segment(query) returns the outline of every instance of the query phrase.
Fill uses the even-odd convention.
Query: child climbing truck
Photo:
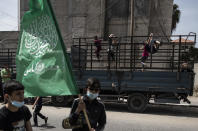
[[[153,54],[157,53],[157,52],[159,48],[160,42],[156,40],[155,40],[151,41],[151,43],[149,44],[149,48],[148,52]]]
[[[110,60],[115,61],[115,49],[117,45],[116,36],[114,34],[110,34],[109,37],[109,38],[108,42],[109,46],[107,50],[108,56],[108,61],[112,61]]]
[[[145,65],[145,61],[148,59],[150,47],[149,49],[149,43],[147,42],[145,42],[144,46],[140,49],[143,49],[142,58],[141,57],[142,70],[143,70]]]
[[[153,33],[151,33],[148,39],[145,43],[143,47],[140,49],[143,49],[142,58],[141,57],[142,71],[143,71],[146,64],[145,63],[145,62],[148,58],[149,57],[149,53],[153,54],[157,52],[159,48],[160,42],[156,40],[153,40]]]
[[[94,44],[96,48],[95,51],[96,56],[99,61],[100,59],[100,52],[102,48],[101,47],[101,40],[98,39],[98,36],[95,36],[94,39]]]

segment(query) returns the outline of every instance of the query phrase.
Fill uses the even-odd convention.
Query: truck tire
[[[53,96],[52,95],[51,100],[54,106],[67,106],[71,104],[74,98],[73,96]]]
[[[129,96],[127,102],[129,111],[134,112],[139,112],[139,113],[144,111],[146,109],[148,101],[148,98],[143,94],[139,93],[135,93],[130,95]]]

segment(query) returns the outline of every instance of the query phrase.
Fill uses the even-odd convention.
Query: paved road
[[[145,112],[145,113],[138,114],[140,113],[132,113],[128,112],[127,108],[125,105],[121,104],[106,104],[107,114],[107,124],[105,130],[108,131],[197,131],[198,129],[198,123],[197,125],[198,117],[198,108],[182,106],[150,105]],[[42,112],[42,113],[47,115],[49,118],[49,122],[48,126],[44,125],[44,121],[40,119],[39,120],[40,127],[35,128],[34,126],[33,130],[36,131],[40,131],[44,130],[48,131],[61,131],[65,130],[61,127],[62,118],[63,120],[69,114],[70,108],[66,107],[60,107],[44,106]],[[29,106],[30,108],[31,110],[31,106]],[[68,130],[66,131],[70,131],[72,130]]]

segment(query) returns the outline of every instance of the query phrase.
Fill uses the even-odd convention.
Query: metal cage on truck
[[[144,72],[141,71],[142,67],[141,60],[142,51],[140,48],[148,37],[149,36],[132,36],[120,37],[116,38],[117,40],[117,44],[114,51],[115,55],[115,60],[108,60],[107,55],[107,50],[109,46],[108,41],[102,41],[101,46],[102,44],[101,56],[99,60],[96,58],[94,41],[93,38],[73,38],[73,45],[71,48],[71,61],[73,65],[73,69],[77,83],[80,89],[84,89],[87,78],[91,77],[95,77],[99,79],[101,83],[102,89],[100,95],[101,99],[105,102],[122,102],[128,104],[129,111],[137,112],[141,112],[145,110],[147,105],[152,98],[156,102],[165,103],[178,103],[182,100],[189,103],[190,102],[186,97],[193,95],[194,77],[193,69],[194,67],[194,58],[191,52],[196,42],[196,35],[181,35],[177,36],[155,36],[152,38],[161,42],[159,49],[155,54],[150,53],[148,60],[146,62],[147,67],[144,67]],[[182,72],[182,63],[188,63],[188,68],[192,72]]]

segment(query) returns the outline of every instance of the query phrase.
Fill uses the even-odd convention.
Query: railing
[[[149,37],[147,36],[128,36],[124,37],[120,37],[116,38],[117,40],[117,45],[115,49],[115,60],[108,60],[107,50],[109,46],[108,41],[101,41],[102,49],[100,53],[102,59],[97,60],[95,53],[95,47],[93,38],[73,38],[73,45],[71,51],[71,61],[74,69],[83,70],[121,70],[134,71],[138,71],[142,68],[141,61],[141,57],[143,50],[140,49],[141,46],[143,46],[143,42]],[[191,50],[191,45],[193,48],[196,41],[196,35],[176,35],[174,36],[165,37],[161,36],[154,36],[153,38],[161,42],[158,52],[154,54],[151,54],[146,62],[147,66],[146,65],[145,69],[151,71],[170,71],[175,72],[173,71],[181,72],[181,63],[187,62],[192,69],[194,68],[194,58],[188,54]],[[16,66],[15,61],[16,53],[16,49],[12,48],[4,48],[0,50],[0,68],[7,63],[12,70],[12,72],[16,72]],[[177,39],[180,41],[175,43],[170,40],[173,39]],[[192,41],[190,44],[187,39]],[[169,37],[170,41],[166,41]],[[181,41],[185,38],[185,42]]]
[[[4,49],[0,49],[0,67],[1,69],[3,65],[8,65],[12,72],[16,72],[16,66],[15,61],[16,53],[16,49],[14,48],[2,48]]]
[[[115,55],[115,60],[108,60],[107,50],[109,46],[108,41],[102,41],[101,43],[102,49],[100,53],[101,59],[99,60],[96,58],[94,40],[93,38],[73,38],[73,44],[72,48],[75,48],[75,50],[80,50],[75,52],[71,53],[72,56],[79,56],[75,58],[71,56],[73,64],[77,62],[79,66],[75,66],[74,69],[85,70],[123,70],[138,71],[142,68],[141,61],[141,57],[143,50],[140,49],[144,42],[149,36],[128,36],[124,37],[120,37],[116,38],[117,40],[117,44],[114,51]],[[187,58],[189,53],[194,46],[196,42],[196,35],[176,35],[167,37],[161,36],[155,36],[152,38],[161,42],[159,49],[156,54],[149,54],[149,58],[147,60],[145,69],[152,71],[175,71],[180,72],[182,63],[188,63],[191,68],[195,67],[194,66],[194,60],[192,56]],[[178,42],[173,42],[173,39],[178,39]],[[84,53],[81,55],[83,49]],[[190,42],[185,39],[191,40]],[[83,56],[83,61],[81,60]],[[166,39],[169,38],[169,41]]]

